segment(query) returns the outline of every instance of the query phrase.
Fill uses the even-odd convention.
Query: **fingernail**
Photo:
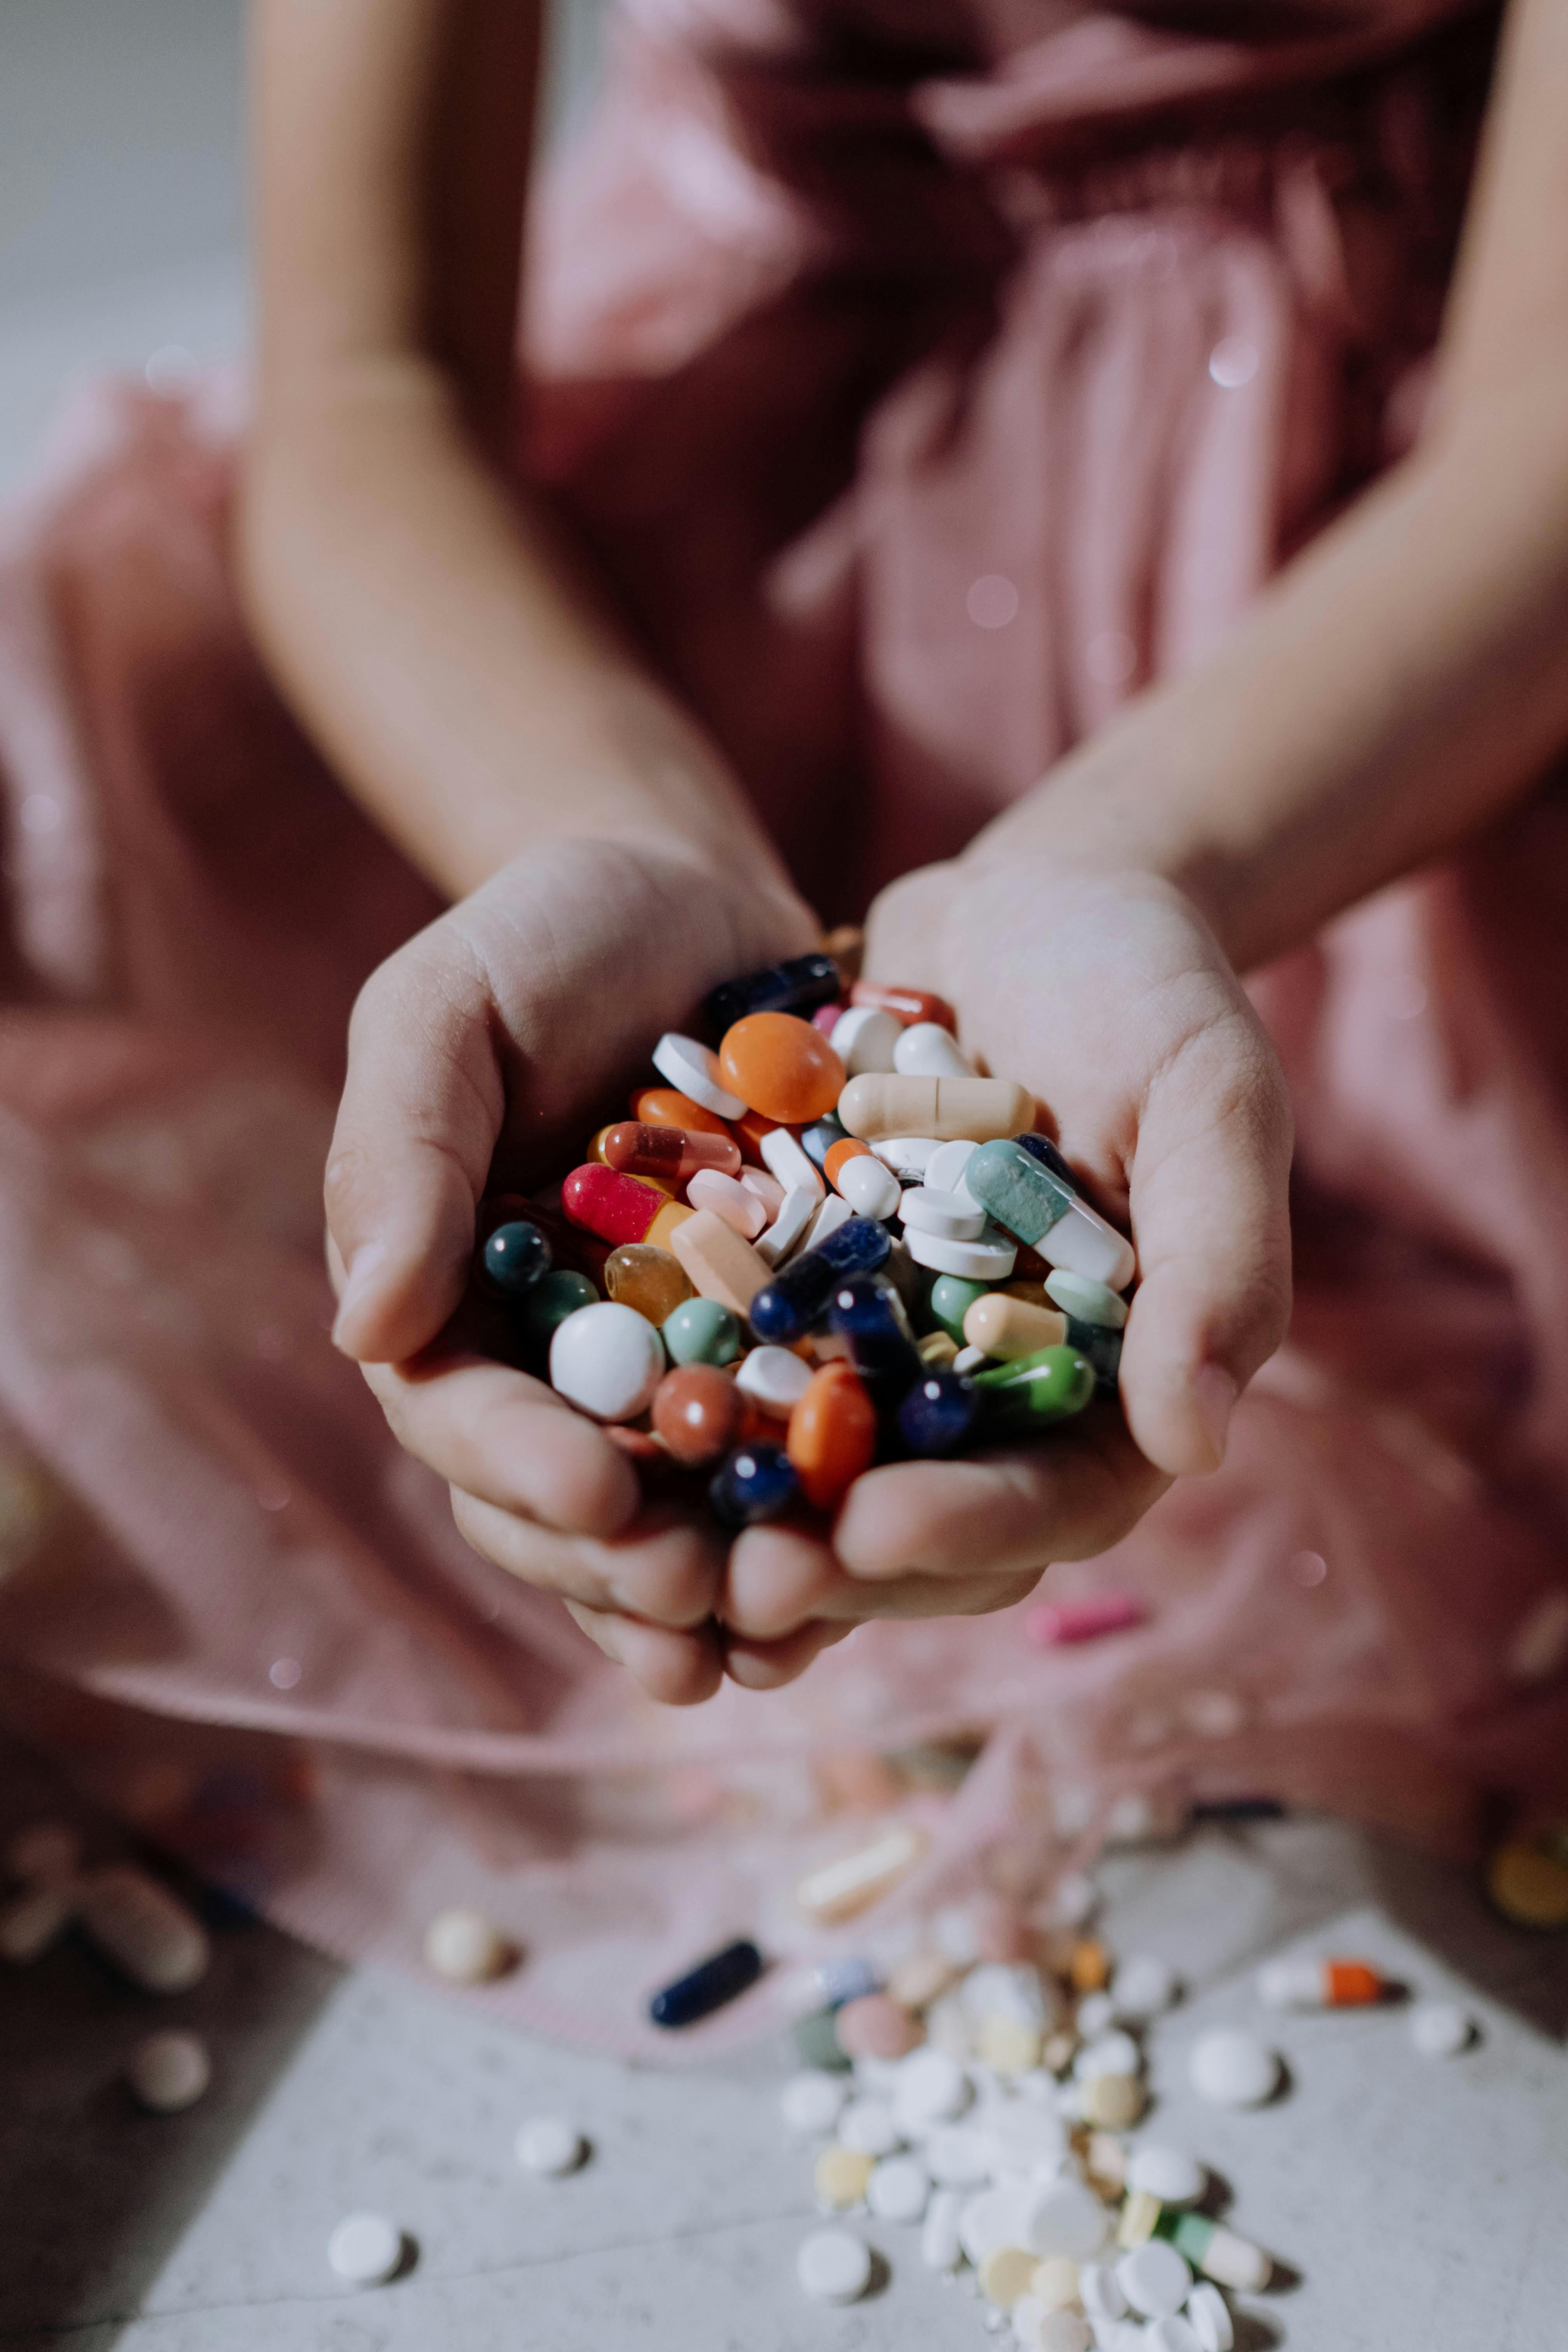
[[[1239,1391],[1234,1378],[1220,1366],[1210,1364],[1202,1368],[1194,1376],[1192,1384],[1194,1400],[1214,1449],[1214,1467],[1219,1467],[1225,1457],[1229,1423]]]
[[[350,1259],[332,1330],[333,1343],[342,1346],[342,1336],[345,1321],[371,1288],[388,1255],[384,1244],[371,1243],[360,1246]]]

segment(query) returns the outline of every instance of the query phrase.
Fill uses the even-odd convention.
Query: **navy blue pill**
[[[961,1452],[970,1440],[984,1409],[984,1396],[969,1377],[946,1369],[923,1375],[909,1391],[900,1402],[898,1418],[900,1433],[910,1454],[921,1457],[942,1458]]]
[[[1084,1356],[1095,1372],[1097,1391],[1102,1394],[1114,1394],[1118,1391],[1120,1364],[1124,1336],[1123,1329],[1089,1324],[1068,1314],[1066,1319],[1067,1324],[1065,1343]]]
[[[1029,1132],[1015,1139],[1017,1145],[1081,1197],[1081,1185],[1069,1164],[1055,1143],[1038,1132]]]
[[[816,953],[786,961],[718,985],[704,1001],[704,1012],[714,1031],[721,1034],[746,1015],[765,1011],[784,1012],[807,1016],[818,1006],[835,1002],[842,993],[842,980],[837,965],[830,956]]]
[[[668,2029],[680,2028],[695,2022],[733,2000],[757,1981],[765,1965],[760,1950],[751,1939],[742,1938],[733,1942],[650,1997],[647,2012],[653,2023]]]
[[[858,1275],[840,1283],[828,1302],[832,1330],[847,1340],[854,1368],[879,1408],[896,1403],[920,1377],[923,1368],[900,1295],[889,1284],[873,1276]]]
[[[551,1270],[553,1259],[550,1244],[539,1228],[528,1222],[517,1221],[498,1226],[484,1244],[481,1260],[484,1285],[497,1297],[511,1299],[521,1298]]]
[[[824,1168],[826,1153],[835,1143],[845,1139],[846,1131],[836,1117],[830,1114],[801,1130],[800,1141],[807,1156],[819,1170]]]
[[[852,1276],[873,1272],[889,1259],[894,1243],[885,1225],[874,1220],[851,1216],[815,1248],[794,1258],[752,1299],[747,1312],[753,1333],[762,1341],[788,1344],[805,1335],[826,1307],[836,1284]]]
[[[779,1516],[798,1497],[798,1477],[783,1447],[763,1444],[741,1447],[725,1460],[709,1486],[709,1500],[721,1522],[732,1531]]]

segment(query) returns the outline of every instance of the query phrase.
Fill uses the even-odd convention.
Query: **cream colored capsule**
[[[1008,1361],[1067,1342],[1067,1318],[1057,1308],[1029,1304],[1006,1293],[992,1293],[973,1302],[964,1317],[963,1329],[966,1343],[983,1349],[988,1357]]]
[[[699,1210],[689,1214],[669,1237],[669,1246],[700,1297],[715,1299],[743,1319],[755,1295],[771,1280],[772,1269],[752,1245],[710,1210]]]
[[[850,1080],[838,1098],[837,1116],[847,1133],[868,1141],[891,1135],[918,1134],[943,1140],[972,1139],[978,1142],[1015,1137],[1030,1129],[1036,1111],[1031,1091],[1016,1082],[994,1078],[902,1076],[869,1074]]]
[[[151,1992],[172,1993],[190,1989],[205,1976],[210,1960],[210,1942],[199,1920],[168,1889],[132,1864],[117,1864],[89,1874],[79,1883],[77,1906],[79,1921],[95,1945],[139,1987]]]
[[[897,1883],[922,1854],[928,1843],[926,1832],[913,1824],[900,1824],[864,1847],[807,1874],[796,1884],[796,1899],[802,1910],[819,1922],[831,1923],[855,1916]]]

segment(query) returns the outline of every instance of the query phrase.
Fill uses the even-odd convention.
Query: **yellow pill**
[[[1129,2128],[1141,2118],[1147,2102],[1144,2086],[1140,2079],[1127,2074],[1104,2074],[1093,2077],[1081,2088],[1081,2106],[1085,2120],[1097,2127],[1114,2130]]]
[[[1039,2028],[1010,2017],[993,2014],[983,2021],[978,2036],[978,2056],[1002,2075],[1026,2073],[1039,2063],[1044,2035]]]
[[[935,1331],[918,1341],[918,1352],[923,1364],[928,1370],[934,1370],[950,1367],[956,1359],[958,1349],[951,1336],[946,1331]]]
[[[816,2158],[813,2177],[815,2192],[820,2200],[838,2210],[847,2210],[862,2201],[876,2161],[871,2156],[834,2145],[824,2149]]]
[[[1030,2283],[1038,2265],[1038,2258],[1031,2250],[1007,2244],[994,2249],[985,2256],[979,2269],[981,2289],[987,2300],[1001,2310],[1011,2310],[1030,2288]]]
[[[1542,1846],[1521,1840],[1503,1844],[1491,1854],[1487,1866],[1487,1889],[1492,1902],[1511,1922],[1532,1928],[1557,1928],[1568,1924],[1568,1866]]]
[[[671,1236],[697,1213],[685,1204],[672,1201],[658,1212],[643,1237],[645,1244],[667,1249],[672,1248]]]
[[[1078,2263],[1067,2256],[1056,2255],[1038,2263],[1032,2274],[1029,2292],[1047,2310],[1068,2307],[1077,2302],[1079,2291],[1079,2273]]]
[[[1133,2191],[1127,2199],[1122,2210],[1116,2234],[1118,2247],[1128,2250],[1145,2242],[1152,2238],[1160,2218],[1162,2209],[1160,2200],[1146,2191]]]
[[[974,1300],[964,1315],[963,1328],[966,1343],[983,1349],[989,1357],[1006,1361],[1067,1342],[1067,1318],[1057,1308],[1028,1304],[1006,1294],[994,1293]]]
[[[1081,1938],[1073,1946],[1069,1964],[1069,1977],[1074,1990],[1079,1994],[1102,1990],[1109,1982],[1110,1971],[1110,1955],[1102,1944],[1092,1938]]]

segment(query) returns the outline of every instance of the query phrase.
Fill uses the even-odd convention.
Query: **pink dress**
[[[395,1448],[356,1373],[329,1348],[317,1186],[353,992],[432,902],[326,775],[264,682],[237,619],[225,548],[237,402],[215,384],[184,400],[110,389],[87,406],[0,547],[0,751],[7,817],[0,1075],[0,1704],[7,1719],[159,1842],[330,1950],[412,1963],[436,1908],[477,1901],[521,1937],[527,1965],[482,1998],[538,2028],[647,2050],[640,1995],[731,1932],[755,1929],[776,1953],[812,1946],[788,1896],[795,1871],[865,1834],[868,1805],[892,1795],[930,1833],[924,1860],[850,1943],[981,1881],[1038,1894],[1112,1822],[1268,1790],[1463,1851],[1489,1791],[1568,1798],[1568,1025],[1556,977],[1568,908],[1568,807],[1543,791],[1448,866],[1383,894],[1257,986],[1289,1066],[1300,1118],[1300,1301],[1291,1341],[1243,1402],[1225,1472],[1175,1489],[1108,1559],[1051,1572],[1050,1592],[1139,1595],[1149,1622],[1075,1649],[1032,1647],[1027,1615],[862,1628],[786,1693],[657,1710],[545,1601],[465,1550],[438,1484]],[[1118,16],[1063,0],[637,0],[621,24],[602,107],[536,211],[529,463],[584,522],[647,646],[722,737],[827,918],[855,911],[882,877],[946,854],[1145,680],[1197,660],[1262,578],[1415,432],[1489,61],[1491,26],[1441,0],[1154,6]],[[933,1741],[980,1748],[963,1788],[944,1795]],[[681,2048],[753,2027],[778,1997],[765,1990]]]

